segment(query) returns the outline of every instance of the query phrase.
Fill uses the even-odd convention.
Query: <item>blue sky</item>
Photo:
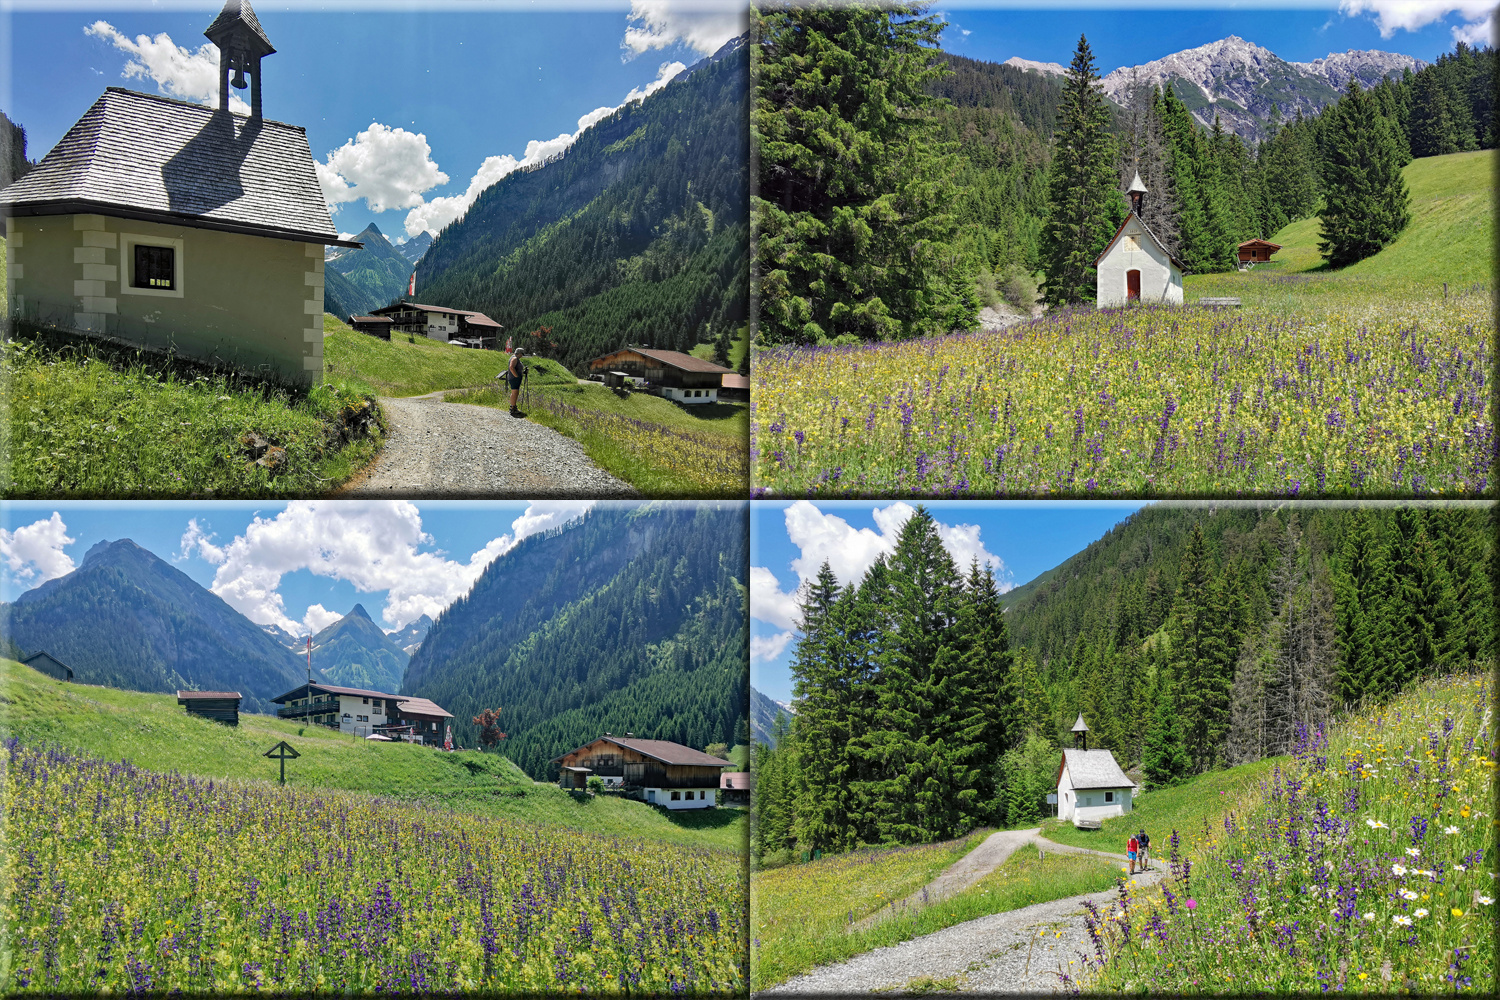
[[[1442,1],[1407,8],[1371,0],[1347,0],[1344,4],[1269,1],[1216,5],[1200,3],[1113,4],[1095,3],[1071,5],[1067,10],[987,3],[937,3],[949,24],[944,36],[944,49],[973,58],[1001,62],[1013,56],[1068,65],[1081,33],[1086,35],[1102,75],[1122,66],[1137,65],[1235,34],[1268,49],[1287,61],[1304,62],[1351,49],[1375,49],[1413,56],[1429,62],[1452,50],[1457,37],[1489,39],[1491,33],[1481,27],[1489,18],[1483,4]]]
[[[562,148],[580,129],[579,118],[618,106],[706,55],[744,28],[742,15],[730,7],[655,0],[579,3],[282,3],[254,2],[259,21],[277,52],[263,60],[265,116],[306,127],[313,158],[326,166],[325,190],[339,231],[353,234],[373,220],[393,242],[456,218],[478,192],[517,163]],[[0,83],[0,108],[28,130],[28,157],[39,160],[109,85],[200,100],[217,91],[199,48],[223,1],[85,5],[55,1],[0,13],[0,49],[10,73]]]
[[[897,501],[775,502],[755,501],[751,514],[751,548],[752,686],[778,701],[791,701],[792,683],[789,667],[794,645],[795,595],[802,580],[813,578],[826,558],[843,585],[857,580],[879,555],[889,551],[913,507]],[[939,525],[946,546],[966,572],[973,558],[993,568],[1004,590],[1026,583],[1085,547],[1144,504],[1130,501],[1014,502],[931,501],[926,505]]]
[[[96,542],[129,538],[213,591],[256,623],[276,623],[298,634],[324,627],[361,602],[374,620],[390,630],[425,613],[432,616],[467,591],[484,567],[524,537],[573,519],[594,504],[588,501],[483,502],[305,501],[289,503],[99,502],[52,503],[8,501],[0,518],[0,600],[12,601],[16,595],[75,568]]]

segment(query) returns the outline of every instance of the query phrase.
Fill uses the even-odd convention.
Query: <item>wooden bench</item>
[[[1198,297],[1197,304],[1201,306],[1220,307],[1241,307],[1241,299],[1237,297]]]

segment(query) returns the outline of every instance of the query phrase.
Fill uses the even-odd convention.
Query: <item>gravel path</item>
[[[379,399],[389,431],[385,447],[370,467],[335,494],[342,497],[482,497],[509,496],[533,499],[552,497],[584,498],[637,496],[635,489],[594,465],[577,442],[549,428],[487,406],[443,402],[443,392],[414,397]]]
[[[974,884],[1005,861],[1017,848],[1032,841],[1040,832],[1040,827],[1028,830],[1002,831],[990,835],[982,843],[956,862],[930,883],[909,896],[852,924],[850,930],[862,930],[897,913],[905,914],[935,903],[952,896]]]
[[[841,994],[901,990],[915,979],[954,980],[963,991],[1007,993],[1044,993],[1062,990],[1059,974],[1078,969],[1068,964],[1091,947],[1085,926],[1083,901],[1092,900],[1103,911],[1118,899],[1115,889],[1038,904],[965,922],[919,938],[859,955],[843,963],[818,968],[765,992],[769,994]],[[1035,836],[1037,831],[1011,831],[1030,836],[1006,850],[1006,857],[1025,842],[1050,852],[1095,854],[1124,861],[1124,856],[1062,845]],[[1160,866],[1136,876],[1137,886],[1153,885],[1165,874]],[[988,846],[993,835],[978,850]]]

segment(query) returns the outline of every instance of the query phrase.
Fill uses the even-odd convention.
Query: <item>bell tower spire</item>
[[[1138,219],[1141,215],[1142,203],[1144,196],[1148,191],[1141,179],[1138,170],[1134,175],[1132,183],[1127,191],[1131,204],[1131,209]]]
[[[243,89],[247,87],[246,75],[250,78],[248,84],[251,91],[251,119],[262,118],[261,73],[260,60],[276,51],[263,31],[249,0],[226,0],[223,9],[203,34],[220,49],[219,110],[228,112],[230,88]],[[235,75],[230,79],[231,70]]]

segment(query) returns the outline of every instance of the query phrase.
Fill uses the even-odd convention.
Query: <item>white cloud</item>
[[[357,136],[329,154],[325,162],[314,164],[326,200],[332,206],[364,199],[372,212],[398,208],[411,208],[422,205],[424,192],[448,182],[449,178],[430,157],[431,149],[424,135],[374,122]]]
[[[1494,0],[1362,0],[1340,0],[1339,11],[1348,16],[1373,15],[1382,37],[1390,38],[1399,30],[1415,32],[1456,12],[1465,23],[1451,27],[1453,38],[1475,44],[1492,44]]]
[[[750,642],[750,658],[752,662],[772,662],[779,658],[793,638],[793,631],[785,631],[768,637],[752,636]]]
[[[520,160],[509,154],[487,157],[461,194],[424,200],[420,197],[406,207],[411,207],[404,221],[404,229],[409,238],[427,230],[435,235],[445,226],[461,218],[484,190],[517,169],[538,164],[567,149],[587,129],[617,111],[619,107],[601,106],[578,118],[576,132],[562,133],[551,139],[529,141]],[[686,68],[682,62],[661,63],[656,79],[643,87],[632,88],[620,105],[643,99],[659,90]],[[320,178],[324,168],[319,164]]]
[[[626,60],[652,49],[664,49],[681,43],[705,55],[711,55],[731,39],[747,30],[748,22],[746,5],[736,3],[708,2],[702,0],[632,0],[627,29],[622,42]]]
[[[64,547],[74,543],[75,539],[67,535],[67,529],[59,513],[54,511],[48,519],[34,522],[11,531],[0,527],[0,558],[4,559],[6,567],[17,583],[32,586],[66,575],[76,568],[72,559],[63,551]]]
[[[85,34],[102,39],[132,57],[122,72],[122,78],[150,78],[164,95],[214,106],[218,103],[220,80],[220,51],[213,43],[205,43],[195,51],[176,45],[167,33],[161,33],[153,37],[142,34],[130,40],[106,21],[99,20],[83,29]],[[230,110],[240,114],[249,114],[250,106],[235,93],[230,93]]]
[[[313,635],[344,617],[338,613],[329,610],[319,603],[310,605],[302,621],[303,631]]]
[[[301,570],[348,582],[364,593],[386,591],[383,619],[397,628],[422,615],[435,616],[470,588],[487,565],[527,536],[568,521],[592,505],[588,502],[536,502],[512,522],[512,531],[493,539],[463,563],[421,548],[433,542],[422,529],[420,511],[406,500],[368,503],[297,501],[272,518],[257,518],[221,551],[224,557],[210,589],[257,624],[274,624],[294,634],[306,634],[314,619],[298,622],[288,616],[279,589],[283,575]]]
[[[752,615],[758,620],[783,629],[794,629],[799,615],[797,593],[781,591],[779,582],[771,571],[765,567],[751,566],[750,571],[750,592]]]
[[[179,554],[173,561],[181,562],[195,555],[212,565],[221,565],[226,558],[223,549],[212,544],[212,539],[217,536],[206,530],[206,525],[202,525],[194,518],[189,521],[188,526],[180,540]]]

